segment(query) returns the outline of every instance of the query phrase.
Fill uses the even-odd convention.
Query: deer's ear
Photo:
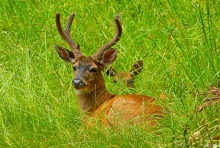
[[[109,49],[103,53],[103,55],[101,57],[99,62],[101,62],[99,63],[105,66],[107,66],[114,62],[115,58],[116,60],[117,54],[117,49],[111,48]]]
[[[60,46],[56,45],[54,47],[58,53],[61,59],[65,61],[66,62],[70,63],[74,63],[75,62],[75,58],[73,53],[70,51]]]
[[[138,61],[133,65],[131,70],[130,73],[134,76],[138,75],[140,72],[141,74],[141,72],[143,69],[143,61],[141,60],[139,61]]]

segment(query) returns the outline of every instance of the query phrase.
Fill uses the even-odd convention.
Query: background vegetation
[[[180,1],[170,0],[117,0],[101,2],[90,0],[85,1],[81,0],[70,1],[62,0],[57,1],[51,0],[34,0],[30,1],[18,0],[3,0],[0,4],[0,100],[0,147],[7,147],[191,147],[199,147],[214,143],[211,139],[219,134],[220,112],[219,105],[210,106],[200,113],[196,112],[197,107],[202,103],[205,96],[200,94],[207,91],[208,86],[212,85],[217,87],[220,77],[220,1],[214,0],[184,0]],[[150,132],[136,127],[124,128],[117,130],[95,128],[90,130],[85,130],[81,124],[81,117],[78,107],[75,92],[71,85],[73,75],[71,66],[63,62],[58,56],[53,46],[57,44],[68,47],[58,34],[55,24],[55,12],[61,12],[61,18],[64,26],[70,13],[75,11],[76,15],[72,28],[72,38],[81,45],[82,52],[89,56],[95,52],[98,48],[111,39],[115,32],[114,16],[119,13],[123,26],[123,34],[119,43],[114,46],[118,48],[118,57],[113,66],[118,70],[128,70],[134,62],[141,59],[144,61],[144,71],[136,78],[135,89],[129,90],[123,85],[115,85],[110,78],[105,75],[106,84],[111,93],[139,93],[155,97],[160,104],[167,107],[170,111],[157,129]],[[165,94],[166,98],[160,96]]]

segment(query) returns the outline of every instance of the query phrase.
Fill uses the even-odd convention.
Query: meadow
[[[206,108],[201,112],[196,111],[203,102],[205,97],[212,97],[208,90],[210,86],[220,87],[220,43],[220,1],[214,0],[184,0],[180,1],[170,0],[117,0],[100,2],[93,0],[58,1],[52,0],[34,0],[30,1],[18,0],[2,0],[0,4],[0,105],[0,147],[86,147],[107,147],[111,148],[124,147],[198,147],[214,144],[220,145],[219,141],[212,140],[212,138],[220,135],[220,105],[216,104]],[[135,78],[135,89],[128,89],[122,84],[116,84],[104,73],[106,85],[110,92],[117,94],[134,93],[148,95],[154,97],[160,105],[168,109],[166,116],[153,130],[134,126],[115,129],[104,129],[97,127],[90,129],[85,129],[81,121],[82,115],[78,107],[76,95],[71,83],[73,76],[72,66],[62,61],[54,49],[55,44],[68,48],[66,42],[62,40],[57,31],[55,21],[55,13],[60,11],[63,27],[66,22],[70,13],[75,12],[76,16],[72,25],[71,36],[80,46],[81,51],[86,55],[91,55],[113,37],[115,31],[114,16],[118,13],[122,21],[123,31],[121,39],[114,47],[118,49],[118,55],[116,61],[111,65],[118,70],[128,70],[136,60],[143,60],[144,68],[141,74]]]

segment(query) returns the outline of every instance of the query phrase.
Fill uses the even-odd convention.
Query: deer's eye
[[[94,73],[98,71],[98,68],[92,68],[91,67],[90,72],[94,72]]]
[[[76,69],[76,66],[73,66],[73,70],[76,71],[77,67]]]
[[[134,83],[134,79],[131,79],[127,80],[127,83],[130,84]]]

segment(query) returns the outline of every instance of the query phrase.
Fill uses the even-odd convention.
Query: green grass
[[[205,98],[197,93],[206,91],[209,85],[217,86],[220,76],[220,30],[220,1],[202,1],[198,0],[190,1],[160,0],[156,1],[150,0],[124,0],[100,2],[79,0],[75,1],[43,1],[3,0],[0,4],[0,82],[0,147],[7,147],[191,147],[199,147],[210,143],[210,138],[219,135],[220,111],[219,105],[210,106],[201,113],[194,112],[196,108]],[[91,55],[114,35],[115,27],[113,18],[116,14],[120,15],[123,26],[123,33],[120,42],[115,46],[118,50],[118,56],[113,65],[117,70],[128,70],[134,62],[141,59],[145,62],[143,71],[136,79],[134,91],[121,86],[115,86],[111,79],[105,75],[106,85],[111,92],[116,94],[127,93],[139,93],[155,97],[158,103],[167,107],[170,111],[165,119],[161,122],[159,127],[151,132],[138,127],[122,128],[116,131],[111,129],[105,130],[97,128],[90,130],[85,130],[81,124],[81,117],[75,92],[71,85],[73,76],[72,67],[61,60],[53,48],[54,44],[57,44],[68,47],[58,34],[55,24],[55,12],[61,12],[61,19],[64,26],[70,13],[75,12],[76,16],[72,26],[72,38],[81,45],[82,52],[86,55]],[[163,100],[159,97],[163,93],[169,97]],[[196,131],[200,131],[199,135],[193,137]]]

